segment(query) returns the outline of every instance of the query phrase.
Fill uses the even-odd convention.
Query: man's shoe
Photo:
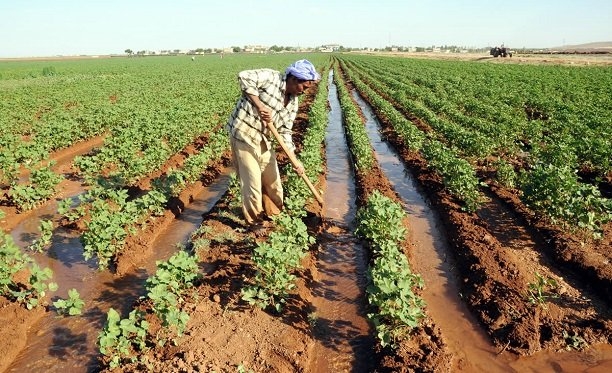
[[[248,229],[250,232],[254,233],[256,237],[262,237],[266,235],[267,231],[270,226],[269,222],[263,222],[255,223],[250,225]]]

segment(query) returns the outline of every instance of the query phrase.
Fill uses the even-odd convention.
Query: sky
[[[543,48],[612,40],[612,0],[465,0],[461,1],[441,0],[310,0],[297,1],[279,0],[220,0],[0,0],[0,57],[20,57],[70,55],[98,55],[122,53],[128,48],[134,51],[147,50],[217,48],[248,45],[317,47],[326,44],[336,44],[353,48],[397,46],[431,46],[454,45],[470,47],[484,47],[504,44],[512,48]]]

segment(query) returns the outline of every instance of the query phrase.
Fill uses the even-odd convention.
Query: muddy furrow
[[[478,215],[464,213],[451,196],[447,195],[440,179],[427,166],[425,161],[417,154],[406,152],[406,147],[380,115],[385,123],[384,135],[399,151],[404,161],[415,174],[441,217],[451,241],[456,248],[456,260],[463,278],[463,295],[488,332],[501,350],[510,350],[520,353],[532,353],[543,348],[555,350],[566,348],[571,343],[582,338],[589,343],[605,342],[609,340],[609,316],[601,301],[564,280],[557,269],[543,258],[536,243],[540,241],[529,234],[526,227],[507,215],[511,222],[504,222],[499,203],[483,207]],[[535,270],[558,281],[561,295],[545,307],[537,307],[529,303],[526,295],[528,282],[533,282]],[[487,221],[486,217],[498,219]]]
[[[377,371],[389,372],[404,371],[437,371],[442,372],[451,370],[452,358],[452,353],[449,349],[439,327],[431,317],[430,311],[425,309],[427,316],[418,327],[413,329],[408,337],[401,341],[396,349],[389,347],[383,348],[377,343],[376,347],[377,357],[380,361]],[[357,184],[357,197],[358,205],[363,205],[374,190],[387,197],[402,204],[401,199],[384,173],[379,163],[375,161],[370,169],[360,171],[353,166],[353,170]],[[416,243],[406,240],[403,246],[403,252],[409,258],[413,258]],[[412,230],[412,226],[407,226],[408,231]],[[354,100],[353,105],[358,105]]]
[[[326,157],[326,187],[322,215],[324,224],[317,238],[318,245],[316,266],[313,270],[312,290],[314,297],[312,301],[316,320],[313,331],[316,342],[310,371],[323,372],[351,371],[356,372],[371,371],[376,362],[359,358],[367,355],[374,347],[374,337],[370,326],[366,318],[365,295],[367,260],[366,250],[351,233],[351,227],[356,214],[355,201],[355,181],[351,167],[352,163],[342,126],[342,113],[330,72],[328,100],[329,110],[325,141]]]
[[[117,272],[123,276],[117,277],[107,272],[98,272],[95,260],[85,261],[78,231],[62,225],[61,218],[57,213],[57,199],[66,198],[83,192],[83,186],[70,167],[74,154],[83,154],[91,150],[81,147],[80,152],[66,150],[71,156],[64,154],[59,169],[70,173],[77,186],[71,195],[61,195],[18,219],[11,233],[17,243],[25,248],[38,234],[38,222],[42,219],[52,219],[55,225],[51,246],[46,253],[33,255],[39,265],[53,269],[53,281],[58,283],[60,290],[52,295],[65,297],[68,289],[75,288],[89,305],[84,317],[55,320],[55,311],[43,312],[29,311],[16,304],[3,306],[0,315],[4,321],[19,320],[24,328],[3,328],[3,336],[23,342],[6,345],[3,365],[17,358],[15,366],[34,371],[41,366],[57,365],[50,356],[55,356],[50,347],[57,343],[59,349],[64,349],[75,356],[75,365],[83,364],[82,353],[66,346],[77,341],[83,341],[90,357],[99,330],[104,322],[105,313],[110,306],[120,310],[126,307],[126,300],[133,299],[142,294],[145,268],[154,269],[155,260],[164,258],[171,251],[176,250],[175,241],[163,249],[159,247],[164,238],[184,231],[176,228],[178,224],[199,224],[202,207],[197,202],[203,198],[208,186],[218,183],[219,176],[228,172],[223,168],[230,158],[226,155],[203,171],[201,180],[186,189],[177,197],[171,200],[164,215],[148,222],[146,229],[129,238],[117,264]],[[190,149],[205,146],[202,141],[188,146],[187,150],[176,156],[169,167],[178,166],[182,163],[177,157],[184,161]],[[41,365],[34,365],[26,359],[35,355],[40,357]],[[25,332],[42,318],[35,330]],[[84,366],[97,365],[96,358]],[[84,332],[75,333],[67,332],[78,329]],[[226,177],[222,177],[223,183],[227,185]],[[21,350],[20,358],[16,355]]]
[[[55,231],[53,243],[48,251],[48,256],[39,255],[36,259],[41,266],[47,266],[54,269],[54,281],[58,283],[60,289],[57,295],[65,296],[69,288],[76,288],[85,302],[82,316],[58,318],[54,311],[47,312],[37,325],[33,325],[27,336],[27,344],[14,361],[8,371],[20,371],[43,372],[64,370],[82,372],[95,370],[98,365],[98,356],[97,337],[106,319],[106,313],[111,307],[125,315],[138,297],[144,294],[144,282],[155,270],[155,260],[166,260],[177,248],[177,244],[186,242],[189,236],[202,220],[202,213],[208,210],[226,189],[229,181],[229,169],[219,169],[217,178],[213,179],[207,187],[201,186],[189,189],[190,194],[180,216],[175,219],[173,215],[164,226],[157,226],[156,232],[141,232],[155,250],[153,254],[142,253],[147,257],[134,258],[134,263],[138,263],[138,267],[120,276],[114,275],[108,271],[98,271],[94,262],[85,262],[80,254],[82,249],[78,236],[73,236],[71,232],[60,229]],[[28,233],[22,230],[21,235]]]
[[[1,220],[3,230],[7,232],[12,230],[16,226],[24,220],[35,214],[36,209],[44,208],[45,205],[53,204],[55,200],[73,197],[83,191],[83,183],[72,166],[72,162],[75,156],[86,154],[96,147],[100,146],[104,142],[104,137],[96,137],[87,141],[79,143],[73,146],[54,153],[50,156],[50,160],[56,162],[52,169],[56,173],[61,175],[65,178],[57,187],[57,192],[48,200],[44,202],[37,208],[25,211],[20,211],[14,206],[8,204],[8,197],[0,199],[0,205],[6,216]],[[21,178],[29,177],[27,172],[22,172]]]

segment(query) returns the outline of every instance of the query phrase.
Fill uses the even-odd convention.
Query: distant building
[[[319,47],[319,51],[328,53],[335,52],[339,50],[341,46],[337,44],[329,44],[327,45],[323,45]]]
[[[245,52],[250,53],[265,53],[267,52],[269,48],[264,46],[258,45],[248,45],[243,48],[244,53]]]

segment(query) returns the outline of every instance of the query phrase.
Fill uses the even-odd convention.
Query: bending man
[[[274,125],[289,149],[295,150],[292,138],[292,128],[298,109],[298,98],[312,83],[320,78],[313,64],[306,60],[299,60],[288,67],[284,73],[269,69],[246,70],[238,74],[242,94],[226,126],[229,133],[234,165],[241,184],[242,206],[244,217],[251,230],[258,232],[266,225],[266,220],[280,212],[283,207],[283,191],[274,149],[271,142],[272,135],[267,128],[267,121],[271,121]],[[295,170],[300,174],[305,171],[301,165]]]

